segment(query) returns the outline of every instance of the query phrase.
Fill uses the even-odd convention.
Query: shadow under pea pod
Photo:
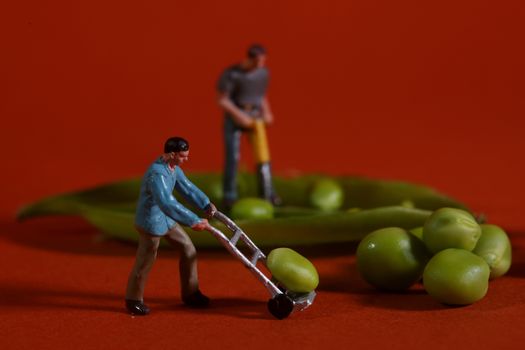
[[[136,252],[136,246],[133,242],[124,244],[116,241],[104,239],[102,235],[94,228],[82,219],[78,217],[68,217],[59,216],[55,217],[36,218],[30,221],[18,222],[12,221],[0,223],[0,235],[17,244],[43,250],[72,253],[82,255],[121,256],[133,256]]]

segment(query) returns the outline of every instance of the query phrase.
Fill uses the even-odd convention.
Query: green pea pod
[[[403,182],[368,179],[360,177],[345,176],[332,178],[340,183],[344,190],[345,202],[342,209],[359,208],[365,209],[386,206],[394,206],[410,201],[417,208],[429,210],[434,210],[443,207],[449,207],[466,209],[465,205],[450,198],[430,188],[424,186]],[[82,191],[46,198],[23,208],[18,215],[18,219],[25,219],[36,216],[51,215],[75,215],[79,214],[78,204],[85,204],[104,208],[134,210],[134,206],[138,196],[140,187],[140,179],[129,179]],[[310,207],[310,192],[312,188],[319,180],[328,177],[321,175],[304,175],[292,178],[275,177],[275,185],[284,205],[294,209],[285,209],[281,212],[276,210],[276,216],[283,216],[282,212],[295,212],[299,215],[315,214],[315,209]],[[205,192],[215,204],[220,206],[222,199],[222,178],[220,174],[214,173],[188,174],[191,181]],[[242,173],[238,177],[239,197],[257,196],[257,185],[255,175]]]
[[[358,241],[370,232],[380,228],[393,226],[408,229],[421,226],[430,215],[430,211],[395,206],[370,209],[349,213],[335,213],[296,217],[280,218],[268,220],[241,220],[237,223],[259,247],[291,246],[306,246]],[[96,227],[108,237],[128,241],[136,241],[138,237],[134,225],[134,214],[129,212],[83,205],[81,209],[81,215],[89,222]],[[197,247],[219,247],[220,243],[211,234],[204,232],[194,232],[189,229],[192,240]],[[225,226],[218,222],[211,223],[228,236],[232,235]]]
[[[431,210],[444,206],[462,208],[466,206],[431,189],[422,186],[406,183],[367,179],[356,177],[334,177],[341,185],[345,192],[345,204],[341,211],[323,214],[314,208],[309,207],[309,191],[316,182],[327,177],[320,175],[307,175],[294,178],[276,178],[275,182],[285,206],[275,210],[275,220],[240,220],[239,224],[260,246],[307,245],[356,241],[371,231],[388,226],[395,226],[409,229],[423,225],[430,212],[419,208]],[[83,191],[46,198],[22,209],[18,216],[21,220],[37,216],[52,215],[78,215],[82,216],[110,237],[128,240],[137,238],[133,226],[135,206],[140,186],[140,179],[130,179]],[[190,174],[189,178],[217,204],[221,204],[221,176],[217,174]],[[239,177],[239,195],[243,197],[256,195],[256,179],[252,174],[241,173]],[[198,246],[205,247],[217,246],[218,242],[207,233],[195,233],[192,238]],[[418,208],[396,206],[408,200]],[[347,208],[362,208],[349,212]]]

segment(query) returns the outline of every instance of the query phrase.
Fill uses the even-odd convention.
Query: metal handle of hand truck
[[[217,210],[212,217],[223,223],[230,231],[234,233],[234,235],[230,240],[234,245],[237,243],[238,239],[242,239],[245,244],[254,252],[259,252],[259,259],[265,261],[266,257],[262,252],[253,242],[242,230],[236,223],[227,216],[221,212]]]
[[[225,215],[217,211],[213,216],[225,224],[228,228],[234,232],[234,235],[230,240],[226,235],[216,228],[210,225],[209,230],[222,244],[230,253],[238,258],[257,278],[266,288],[272,296],[273,296],[283,293],[268,277],[257,268],[257,261],[261,260],[265,263],[266,256],[262,252],[247,236],[234,222]],[[253,255],[251,260],[246,257],[236,246],[239,235],[252,251]],[[234,239],[237,235],[237,240]]]

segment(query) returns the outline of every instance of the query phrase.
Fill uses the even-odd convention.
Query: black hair
[[[180,137],[171,137],[165,142],[164,149],[164,153],[187,151],[189,150],[189,145],[188,141]]]
[[[250,58],[254,58],[260,55],[262,55],[266,54],[266,48],[259,44],[253,44],[248,48],[247,53],[247,57]]]

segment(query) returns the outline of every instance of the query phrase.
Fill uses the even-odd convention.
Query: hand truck
[[[210,225],[208,229],[221,243],[229,252],[240,260],[256,277],[267,289],[271,296],[267,304],[268,309],[271,314],[278,319],[283,319],[289,316],[293,312],[297,310],[302,311],[312,304],[316,295],[315,291],[300,294],[289,291],[283,286],[276,281],[275,282],[270,279],[257,268],[257,263],[260,259],[266,267],[266,257],[263,253],[252,241],[235,222],[219,211],[216,211],[213,215],[214,218],[223,223],[233,234],[230,239],[218,229]],[[239,240],[243,241],[253,254],[250,259],[236,247]]]

